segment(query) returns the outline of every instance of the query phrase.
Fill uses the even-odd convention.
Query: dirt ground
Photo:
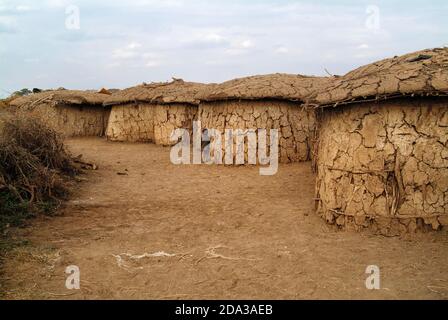
[[[78,183],[71,200],[62,208],[60,216],[33,220],[28,227],[14,231],[14,240],[27,239],[25,243],[8,252],[0,278],[2,299],[281,299],[448,299],[448,231],[413,235],[400,238],[388,238],[366,232],[360,233],[341,231],[326,225],[314,212],[314,178],[309,163],[281,165],[278,174],[272,177],[260,176],[256,167],[191,166],[173,166],[169,160],[169,148],[147,144],[113,143],[100,139],[69,139],[68,146],[75,155],[80,154],[99,165],[99,169],[82,176],[88,180]],[[81,290],[67,290],[65,268],[70,265],[79,266],[81,274]],[[381,290],[366,290],[367,265],[378,265],[381,272]]]

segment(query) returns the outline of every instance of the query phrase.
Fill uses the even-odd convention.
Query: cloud
[[[112,51],[112,58],[120,60],[125,59],[133,59],[137,57],[141,57],[142,53],[140,51],[141,46],[142,48],[142,44],[138,42],[133,41],[126,45],[122,48],[118,48]]]
[[[31,6],[27,5],[17,5],[15,9],[19,12],[27,12],[32,11],[35,9]]]
[[[221,28],[193,27],[184,25],[177,25],[172,27],[170,31],[163,39],[164,45],[171,43],[180,46],[181,48],[198,50],[199,49],[222,48],[228,46],[230,43],[228,37]]]
[[[287,47],[283,46],[280,46],[275,49],[275,53],[280,54],[285,54],[289,53],[289,49]]]
[[[255,46],[253,41],[249,39],[246,39],[242,40],[233,40],[231,43],[230,47],[225,50],[226,55],[235,56],[245,55],[249,53],[251,49]]]
[[[87,28],[83,28],[79,30],[70,30],[64,29],[61,31],[58,30],[58,33],[53,35],[52,39],[57,41],[72,42],[77,42],[75,43],[84,42],[92,42],[105,41],[110,42],[127,40],[128,36],[121,33],[107,32],[107,30],[103,31],[104,30],[92,30]]]
[[[0,48],[0,82],[4,88],[12,91],[23,85],[24,79],[33,79],[37,74],[47,73],[48,77],[36,83],[36,87],[72,87],[87,88],[101,85],[123,87],[141,82],[168,79],[174,74],[186,79],[217,82],[244,75],[274,72],[284,72],[323,75],[325,67],[332,73],[341,74],[361,65],[386,57],[446,43],[448,36],[448,23],[444,13],[447,5],[441,2],[428,5],[416,2],[413,6],[379,0],[377,4],[381,13],[381,31],[375,32],[366,28],[366,2],[340,2],[324,1],[317,4],[309,0],[259,0],[249,1],[227,0],[94,0],[0,0],[0,30],[2,41]],[[65,6],[75,4],[80,7],[81,30],[65,30]],[[40,63],[23,63],[31,57],[40,57]],[[15,33],[12,37],[5,33]]]
[[[150,61],[146,62],[145,66],[149,68],[157,67],[161,65],[161,62],[159,61]]]
[[[138,56],[138,53],[134,50],[127,48],[118,48],[120,49],[115,49],[112,53],[112,58],[121,60],[122,59],[130,59],[134,58]]]
[[[184,3],[183,1],[177,0],[133,0],[129,1],[126,1],[127,4],[133,6],[141,7],[160,8],[168,8],[179,7],[183,7]]]
[[[0,16],[0,33],[16,33],[17,31],[17,23],[15,18],[7,16]]]
[[[88,33],[81,30],[63,30],[65,31],[56,35],[55,35],[54,39],[59,41],[70,42],[72,43],[77,42],[81,42],[90,41],[94,39],[91,34]]]
[[[67,0],[45,0],[43,3],[44,6],[50,8],[64,8],[74,3],[71,2],[73,1]]]
[[[227,55],[232,56],[238,56],[243,55],[247,53],[247,51],[242,49],[230,48],[231,49],[226,49],[225,52]]]
[[[219,34],[215,33],[211,32],[213,33],[208,33],[202,36],[200,40],[204,41],[205,42],[218,43],[222,43],[226,42],[226,41],[225,37]]]
[[[127,47],[128,50],[135,50],[142,47],[142,44],[137,42],[131,42]]]
[[[17,5],[10,1],[3,1],[3,3],[0,2],[0,15],[6,15],[4,14],[11,15],[17,15],[23,13],[30,12],[35,10],[34,6],[30,4],[21,4]]]
[[[40,59],[39,58],[31,57],[30,58],[26,58],[25,57],[24,62],[29,63],[36,63],[40,62]]]
[[[145,51],[145,48],[140,42],[134,41],[129,43],[122,48],[118,48],[112,51],[112,58],[114,61],[108,64],[108,68],[122,67],[126,67],[138,68],[139,66],[143,66],[147,68],[152,68],[161,66],[163,62],[162,56],[158,53]]]
[[[242,40],[244,41],[240,41],[235,44],[235,47],[244,49],[248,49],[254,47],[254,43],[250,40]]]
[[[114,61],[114,62],[109,63],[105,65],[106,70],[107,69],[110,69],[117,68],[122,66],[122,63],[118,61]]]

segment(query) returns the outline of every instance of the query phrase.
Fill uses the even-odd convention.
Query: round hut
[[[105,102],[105,106],[111,107],[111,112],[107,132],[107,138],[112,141],[149,142],[153,142],[160,145],[173,145],[170,139],[172,131],[179,128],[191,130],[193,121],[196,115],[199,102],[196,97],[199,91],[208,85],[198,83],[188,82],[178,79],[173,81],[168,83],[157,83],[145,84],[123,90],[110,96]]]
[[[91,91],[63,90],[56,90],[54,91],[46,91],[29,95],[14,99],[10,102],[10,106],[21,112],[26,112],[38,117],[57,132],[67,137],[84,136],[103,136],[107,125],[107,121],[109,117],[109,110],[103,107],[103,102],[110,95],[98,93]]]
[[[231,80],[215,86],[202,93],[198,117],[201,122],[202,128],[217,129],[223,132],[227,129],[238,129],[243,130],[256,129],[266,129],[268,141],[270,129],[277,129],[279,138],[279,161],[285,163],[309,160],[311,156],[310,152],[315,125],[314,111],[304,107],[304,98],[319,87],[327,83],[331,79],[320,77],[314,77],[279,73],[275,74],[253,76]],[[249,150],[245,147],[245,153]]]
[[[436,229],[448,224],[448,48],[422,51],[381,61],[359,68],[336,80],[327,88],[318,92],[311,100],[321,107],[318,113],[319,137],[316,160],[317,172],[316,197],[318,201],[318,212],[330,223],[358,230],[367,227],[372,227],[382,233],[395,235],[405,232],[414,232],[417,228]]]

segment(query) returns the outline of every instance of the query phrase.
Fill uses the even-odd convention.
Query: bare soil
[[[325,224],[314,212],[314,178],[309,163],[280,165],[278,174],[272,177],[260,176],[256,167],[192,166],[173,166],[169,160],[169,149],[151,144],[113,143],[100,139],[82,138],[66,141],[72,152],[97,163],[100,168],[83,176],[87,181],[79,182],[71,200],[60,210],[61,216],[35,219],[27,228],[14,231],[14,239],[29,239],[28,244],[17,247],[8,253],[0,276],[2,297],[6,299],[301,299],[398,299],[448,299],[448,233],[444,231],[388,238],[367,232],[359,233],[338,230]],[[65,268],[70,265],[78,265],[81,272],[81,290],[67,290]],[[378,265],[381,271],[381,290],[366,290],[367,265]]]

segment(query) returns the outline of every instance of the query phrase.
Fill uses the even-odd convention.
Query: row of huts
[[[282,163],[312,160],[316,175],[316,205],[318,213],[330,223],[349,229],[376,228],[383,233],[394,234],[430,227],[436,229],[448,224],[448,48],[436,48],[383,60],[357,69],[343,76],[322,77],[282,74],[255,76],[232,80],[221,84],[203,84],[175,80],[169,83],[144,84],[110,94],[64,90],[43,92],[14,100],[11,104],[40,116],[59,131],[69,136],[102,135],[113,141],[151,142],[162,145],[170,145],[171,132],[177,128],[191,129],[193,120],[201,121],[202,128],[227,129],[279,129],[279,158]]]

